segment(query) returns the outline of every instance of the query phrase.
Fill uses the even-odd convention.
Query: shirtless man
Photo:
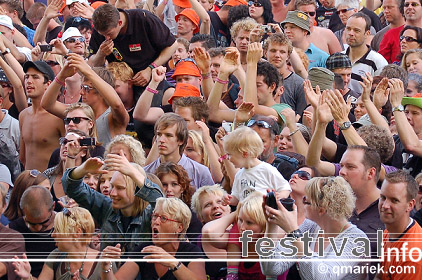
[[[32,101],[32,106],[25,109],[19,114],[19,123],[21,135],[20,159],[26,169],[35,169],[43,171],[47,168],[49,159],[53,151],[59,147],[59,138],[64,135],[64,125],[63,120],[49,113],[41,107],[41,100],[44,93],[55,77],[54,73],[49,65],[43,61],[36,61],[34,62],[26,62],[23,67],[25,73],[24,80],[24,85],[27,95]]]
[[[305,13],[309,15],[310,19],[310,27],[311,33],[308,37],[310,42],[314,44],[317,47],[329,54],[337,53],[342,51],[341,45],[336,37],[333,32],[329,29],[317,26],[314,26],[316,15],[316,4],[315,0],[296,0],[296,9]]]

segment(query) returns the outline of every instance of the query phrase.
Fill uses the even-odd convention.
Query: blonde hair
[[[117,144],[121,144],[126,146],[128,148],[132,158],[132,161],[140,165],[140,166],[144,166],[146,161],[145,154],[141,143],[137,140],[131,136],[123,134],[122,134],[115,136],[111,141],[106,147],[104,155],[105,158],[110,152],[112,147]]]
[[[192,140],[193,146],[195,150],[195,151],[199,152],[202,156],[203,161],[202,164],[208,167],[210,167],[209,159],[208,154],[206,149],[205,144],[203,141],[202,136],[198,131],[193,130],[189,130],[188,135]]]
[[[183,240],[186,232],[189,226],[191,220],[192,214],[189,208],[181,199],[173,197],[169,198],[159,197],[161,198],[157,198],[156,203],[155,209],[161,207],[162,211],[166,214],[166,216],[179,222],[182,224],[183,230],[179,234],[179,240]]]
[[[98,138],[95,115],[92,108],[88,105],[84,103],[77,102],[77,103],[70,104],[65,110],[64,113],[67,116],[68,113],[78,109],[82,110],[87,117],[92,121],[93,125],[89,132],[89,136],[92,137]]]
[[[230,29],[230,33],[232,38],[236,38],[240,31],[243,30],[247,32],[251,32],[258,24],[254,19],[250,18],[244,18],[246,19],[242,19],[235,22]]]
[[[309,59],[303,50],[299,48],[294,47],[294,49],[298,55],[301,60],[303,65],[304,65],[305,69],[308,69],[309,67]]]
[[[62,212],[57,213],[54,222],[54,226],[56,233],[60,234],[60,237],[65,238],[70,238],[66,235],[76,234],[79,228],[82,232],[82,237],[77,239],[82,243],[88,245],[91,241],[92,236],[95,230],[95,226],[94,221],[90,212],[84,208],[80,207],[72,207],[74,208],[69,208]]]
[[[114,76],[115,80],[119,80],[123,82],[127,82],[127,81],[132,79],[134,75],[134,73],[132,69],[126,62],[112,62],[107,65],[106,69]]]
[[[422,49],[413,49],[409,50],[404,54],[401,62],[401,66],[408,72],[406,62],[407,58],[410,54],[414,54],[414,53],[418,55],[419,59],[421,59],[422,61]]]
[[[343,218],[349,219],[351,216],[355,207],[356,198],[350,185],[344,178],[339,176],[335,177],[331,176],[332,177],[315,177],[308,182],[305,189],[305,193],[311,205],[325,208],[329,217],[335,220]]]
[[[139,197],[134,195],[136,187],[136,184],[134,180],[129,176],[122,173],[119,173],[122,175],[125,182],[126,190],[126,192],[129,197],[134,196],[134,203],[133,206],[132,216],[135,216],[141,214],[146,208],[149,204],[148,202]],[[143,175],[146,177],[146,174],[144,170],[139,164],[135,163],[132,162],[131,165],[138,171]]]
[[[203,218],[201,212],[202,208],[203,208],[200,204],[200,197],[201,197],[207,194],[214,194],[214,195],[223,197],[227,192],[218,184],[213,185],[205,186],[204,186],[195,191],[192,197],[191,202],[191,207],[192,211],[196,213],[202,220]]]
[[[231,153],[236,152],[244,154],[246,151],[249,155],[249,157],[256,158],[263,152],[264,148],[262,140],[258,134],[252,129],[248,127],[244,126],[236,129],[232,132],[225,136],[223,144],[224,145],[224,149],[227,153]]]
[[[238,203],[236,210],[236,222],[238,219],[238,217],[241,210],[253,221],[262,228],[262,232],[260,233],[264,233],[266,229],[266,219],[263,210],[262,206],[263,202],[263,196],[260,192],[256,191],[247,196],[244,200]]]

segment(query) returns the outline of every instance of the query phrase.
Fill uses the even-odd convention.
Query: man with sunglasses
[[[20,202],[20,206],[24,216],[12,221],[9,225],[10,228],[22,234],[25,240],[25,248],[28,259],[38,259],[47,258],[51,251],[53,251],[56,247],[55,242],[51,235],[54,230],[54,220],[55,216],[54,207],[55,204],[51,194],[45,187],[39,186],[30,186],[23,194]],[[36,277],[38,277],[43,267],[43,262],[30,262],[31,266],[31,274]]]

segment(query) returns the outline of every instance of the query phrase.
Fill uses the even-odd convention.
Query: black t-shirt
[[[19,232],[22,234],[25,240],[25,248],[28,259],[46,259],[49,255],[56,247],[56,243],[51,236],[53,229],[43,232],[35,233],[30,231],[26,225],[24,219],[21,217],[11,222],[8,227]],[[44,262],[30,262],[31,266],[31,274],[37,278],[41,272]]]
[[[47,31],[46,38],[46,42],[49,43],[50,43],[50,41],[57,38],[59,33],[62,31],[62,26],[58,26],[52,30],[48,32]]]
[[[155,270],[154,263],[140,262],[135,263],[138,265],[141,277],[141,279],[156,280],[160,279],[161,280],[176,280],[176,278],[172,272],[168,271],[161,277],[158,276]],[[180,242],[178,249],[175,256],[176,259],[192,259],[205,258],[204,254],[199,247],[188,242]],[[133,252],[136,254],[136,258],[142,258],[149,254],[140,253],[144,247],[155,245],[152,243],[143,243],[136,247]],[[190,262],[182,262],[184,266],[188,266]]]
[[[208,12],[211,22],[211,33],[210,31],[211,36],[213,36],[216,41],[218,47],[229,47],[231,42],[231,39],[230,32],[227,26],[222,22],[220,18],[217,14],[216,12]]]
[[[186,233],[186,237],[187,237],[190,243],[196,244],[198,243],[198,239],[201,234],[202,230],[202,222],[200,221],[199,220],[196,214],[190,208],[192,216],[192,217],[188,228]]]
[[[19,112],[16,105],[13,103],[11,107],[8,110],[8,114],[14,118],[18,120],[19,120]]]
[[[337,11],[334,7],[330,9],[328,9],[322,6],[319,6],[316,11],[316,19],[318,26],[319,26],[330,29],[334,32],[341,29],[343,25],[339,17],[336,12]]]
[[[417,156],[412,155],[407,161],[407,162],[403,164],[403,169],[407,171],[408,173],[414,177],[416,177],[422,170],[422,158]],[[407,151],[405,150],[403,145],[398,135],[394,135],[393,138],[396,144],[396,149],[400,151],[400,153],[406,153]]]
[[[159,56],[162,50],[170,46],[175,42],[175,38],[171,33],[168,27],[157,17],[148,11],[139,9],[123,10],[119,9],[120,12],[124,12],[127,16],[128,22],[126,33],[122,35],[119,34],[114,40],[114,52],[106,57],[108,62],[123,61],[127,63],[132,68],[135,73],[145,69],[150,64]],[[90,45],[95,54],[97,52],[101,44],[106,39],[94,29],[91,36]]]

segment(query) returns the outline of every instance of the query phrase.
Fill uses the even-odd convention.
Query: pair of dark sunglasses
[[[85,117],[73,117],[71,118],[65,118],[63,119],[65,124],[68,125],[69,125],[72,120],[74,124],[78,124],[82,121],[80,120],[90,120],[89,118]]]
[[[249,1],[248,4],[249,7],[253,6],[252,5],[256,7],[262,7],[262,4],[258,2],[253,1]]]
[[[417,7],[421,5],[420,3],[412,2],[410,3],[409,1],[408,3],[404,3],[404,7],[410,7],[408,6]]]
[[[299,179],[304,180],[311,180],[312,178],[312,177],[307,171],[300,170],[296,171],[291,175],[291,177],[292,179],[294,175],[297,175]]]
[[[309,16],[314,17],[316,14],[316,12],[307,12],[301,11],[304,13],[308,15]]]
[[[85,38],[83,37],[71,37],[69,38],[64,42],[69,43],[74,43],[78,41],[81,43],[84,43],[85,42]]]
[[[337,10],[336,12],[338,15],[342,13],[345,13],[354,9],[355,8],[349,8],[345,9]]]
[[[271,129],[275,135],[277,135],[279,134],[277,130],[278,129],[274,127],[267,122],[263,120],[250,120],[247,124],[248,127],[253,127],[251,126],[257,125],[258,127],[262,127],[266,129]]]
[[[405,38],[406,42],[418,42],[419,44],[419,41],[415,38],[408,36],[400,36],[400,42],[404,40]]]

